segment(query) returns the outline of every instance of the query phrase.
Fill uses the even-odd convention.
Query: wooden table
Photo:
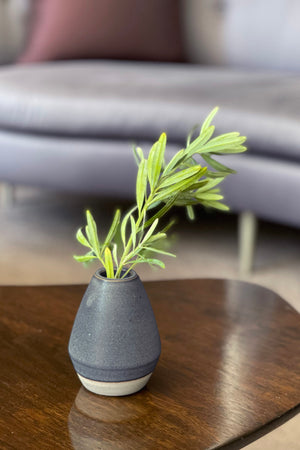
[[[148,282],[145,286],[154,309],[162,339],[162,354],[158,365],[147,387],[136,395],[120,398],[111,398],[93,395],[81,387],[68,357],[67,346],[72,324],[84,290],[85,286],[17,287],[0,287],[0,449],[7,449],[187,449],[240,448],[280,424],[300,410],[300,315],[274,293],[258,286],[240,282],[219,280],[186,280],[182,281]]]

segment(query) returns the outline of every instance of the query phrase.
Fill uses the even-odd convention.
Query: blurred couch
[[[217,133],[237,130],[248,137],[248,150],[246,154],[225,157],[222,161],[238,170],[237,175],[228,177],[223,188],[226,200],[232,210],[241,214],[242,251],[245,268],[250,267],[256,217],[300,227],[300,75],[300,51],[297,37],[299,33],[296,19],[300,13],[300,5],[292,0],[264,0],[187,0],[180,3],[173,0],[147,2],[124,0],[122,12],[118,1],[87,2],[72,0],[72,10],[68,6],[69,0],[40,0],[28,40],[17,65],[2,67],[0,71],[0,179],[10,185],[24,184],[131,199],[134,195],[135,166],[130,146],[134,142],[148,148],[163,130],[168,134],[170,156],[183,145],[190,129],[202,120],[215,105],[221,106],[216,121]],[[92,9],[88,15],[88,3]]]
[[[29,23],[30,9],[30,0],[0,0],[0,64],[6,64],[14,62],[24,47]]]

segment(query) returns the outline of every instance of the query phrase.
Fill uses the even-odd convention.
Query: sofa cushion
[[[137,167],[131,149],[131,143],[125,140],[101,140],[97,139],[51,136],[32,134],[14,133],[0,130],[0,153],[2,162],[0,166],[0,181],[8,180],[12,183],[50,188],[65,191],[93,194],[100,194],[106,197],[130,199],[134,197]],[[142,142],[143,148],[149,149],[150,143]]]
[[[219,132],[237,130],[246,135],[250,152],[272,155],[299,161],[300,121],[299,99],[300,91],[300,76],[268,72],[250,72],[225,69],[208,69],[201,66],[140,63],[96,62],[47,63],[2,69],[0,75],[0,128],[39,134],[86,137],[144,139],[152,141],[165,129],[171,142],[183,144],[185,137],[194,124],[200,123],[215,105],[220,105],[220,111],[215,120]]]
[[[34,0],[35,10],[29,41],[20,61],[25,62],[31,62],[62,59],[101,58],[128,59],[135,59],[177,61],[182,59],[182,54],[178,0],[38,0]]]
[[[229,167],[233,167],[237,172],[234,176],[227,177],[222,184],[221,189],[225,199],[225,203],[229,204],[231,210],[236,212],[245,211],[253,211],[258,217],[284,224],[288,224],[300,228],[300,206],[299,202],[300,184],[300,165],[290,161],[285,161],[278,159],[254,155],[247,152],[240,155],[227,155],[226,160]]]

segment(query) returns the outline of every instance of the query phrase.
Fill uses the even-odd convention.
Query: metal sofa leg
[[[0,184],[0,192],[1,196],[0,201],[1,199],[1,207],[8,207],[12,205],[13,205],[15,198],[15,186],[11,184],[5,182]]]
[[[239,222],[238,226],[239,236],[239,269],[240,275],[247,275],[252,271],[253,265],[255,245],[257,228],[257,220],[255,215],[252,212],[246,211],[239,215]]]

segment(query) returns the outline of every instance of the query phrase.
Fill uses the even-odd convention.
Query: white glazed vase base
[[[78,376],[81,382],[86,389],[96,394],[107,396],[123,396],[130,395],[139,391],[146,385],[150,378],[153,372],[143,377],[134,380],[119,382],[106,382],[91,380],[82,376],[77,373]]]

